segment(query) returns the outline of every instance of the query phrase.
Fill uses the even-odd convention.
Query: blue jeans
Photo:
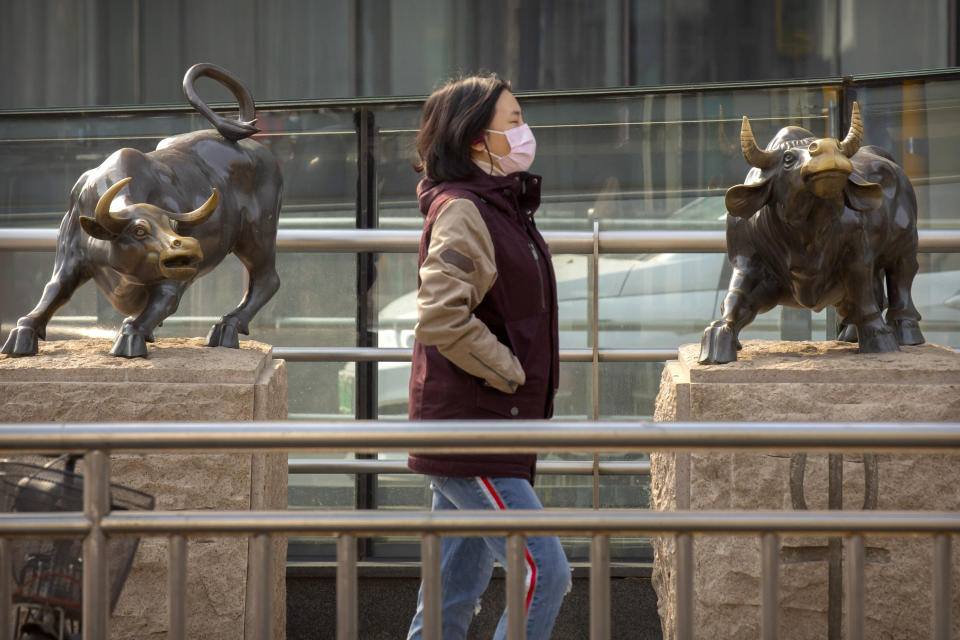
[[[482,537],[443,537],[441,569],[442,625],[442,640],[464,640],[469,625],[480,606],[480,597],[489,583],[495,561],[506,567],[506,540],[501,536]],[[526,581],[527,585],[526,606],[527,640],[548,640],[563,598],[571,586],[571,572],[559,540],[555,535],[526,538]],[[432,510],[473,509],[543,509],[529,482],[521,478],[455,477],[428,476],[433,494]],[[420,640],[422,634],[423,590],[421,585],[416,611],[407,636],[408,640]],[[506,612],[503,613],[493,639],[502,640],[506,637]]]

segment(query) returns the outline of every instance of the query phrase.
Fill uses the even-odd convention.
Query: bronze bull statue
[[[37,306],[18,321],[2,348],[2,353],[17,356],[35,355],[51,316],[68,301],[77,288],[92,278],[113,306],[127,317],[123,322],[110,353],[121,357],[145,357],[155,329],[176,310],[184,292],[194,280],[214,269],[228,253],[234,253],[248,270],[248,288],[240,304],[212,327],[207,338],[207,345],[238,348],[238,333],[248,334],[251,319],[281,285],[275,267],[277,225],[281,202],[282,178],[276,159],[266,147],[248,137],[256,133],[253,100],[245,86],[225,70],[212,64],[197,64],[187,71],[182,86],[189,102],[216,127],[166,138],[149,154],[128,147],[116,151],[98,167],[83,174],[72,189],[70,204],[60,226],[54,271]],[[201,76],[211,77],[230,89],[240,104],[240,121],[230,120],[214,114],[195,92],[194,83]]]
[[[844,140],[817,137],[801,127],[783,127],[764,149],[758,148],[747,118],[742,120],[741,149],[751,168],[744,183],[731,188],[726,192],[728,257],[734,269],[721,310],[722,316],[704,331],[699,359],[700,363],[725,363],[737,360],[738,333],[759,314],[780,305],[817,310],[836,305],[841,340],[859,343],[860,353],[882,353],[925,342],[919,326],[920,315],[912,302],[911,286],[918,269],[917,201],[907,176],[886,151],[874,146],[861,146],[863,128],[858,105],[854,102],[850,128]]]

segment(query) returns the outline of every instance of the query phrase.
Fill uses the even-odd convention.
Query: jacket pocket
[[[507,394],[487,385],[477,385],[476,404],[481,414],[489,414],[490,418],[536,419],[543,418],[545,399],[539,396],[533,397],[521,391],[515,394]],[[524,389],[526,384],[519,388]]]

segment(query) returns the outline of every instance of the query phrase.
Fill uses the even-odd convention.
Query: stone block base
[[[147,360],[109,357],[110,339],[41,342],[38,356],[27,358],[0,357],[0,422],[252,421],[286,419],[286,363],[271,358],[269,345],[244,341],[239,350],[204,347],[201,339],[160,339],[150,346]],[[211,453],[195,454],[115,454],[111,456],[111,481],[154,495],[157,510],[205,509],[218,510],[286,509],[287,459],[286,453]],[[186,636],[208,640],[237,640],[249,636],[247,597],[248,539],[202,536],[188,539]],[[130,573],[111,619],[111,638],[121,640],[167,637],[167,538],[142,538]],[[273,540],[271,565],[273,639],[285,638],[285,539]]]
[[[960,354],[931,344],[905,348],[893,354],[860,355],[854,345],[837,342],[781,342],[745,341],[737,362],[724,365],[698,365],[699,344],[681,347],[678,360],[665,366],[655,414],[656,421],[960,421]],[[828,454],[809,454],[804,460],[789,452],[654,453],[651,457],[653,507],[660,510],[695,509],[792,509],[798,506],[798,488],[808,509],[828,509]],[[916,640],[932,637],[932,537],[868,536],[866,540],[866,638]],[[760,623],[760,547],[758,538],[725,536],[694,537],[694,627],[697,638],[758,638]],[[960,454],[879,454],[872,458],[848,453],[843,458],[842,508],[849,509],[914,510],[959,510],[960,506]],[[828,637],[828,538],[797,536],[781,540],[780,595],[780,633],[783,638],[821,640]],[[673,537],[654,538],[654,577],[665,640],[675,639],[676,589]],[[953,553],[953,612],[960,611],[960,554]],[[803,482],[791,481],[791,461],[796,469],[803,460]],[[960,638],[960,616],[954,614],[952,635]],[[875,489],[875,505],[869,494]]]

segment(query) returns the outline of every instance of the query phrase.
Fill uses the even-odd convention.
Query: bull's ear
[[[767,203],[769,196],[772,182],[769,177],[748,185],[743,184],[732,187],[726,192],[725,201],[726,208],[730,215],[746,219],[753,215]]]
[[[113,238],[115,234],[111,232],[98,223],[95,218],[84,216],[79,216],[79,220],[82,227],[85,232],[95,238],[105,240],[109,240]]]
[[[873,211],[881,206],[883,193],[881,185],[867,181],[865,178],[852,172],[849,176],[844,188],[844,196],[846,205],[852,209],[860,211]]]

